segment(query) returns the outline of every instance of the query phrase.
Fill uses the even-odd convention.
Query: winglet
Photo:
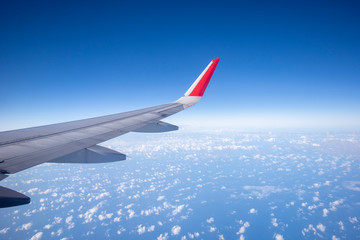
[[[176,101],[177,102],[183,104],[185,108],[191,106],[195,104],[200,100],[204,93],[213,74],[218,63],[220,59],[216,58],[216,59],[212,60],[199,76],[187,91],[184,95],[183,97]]]

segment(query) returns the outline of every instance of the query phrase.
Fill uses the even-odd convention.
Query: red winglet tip
[[[205,74],[204,74],[202,78],[198,83],[193,90],[189,95],[190,96],[203,96],[204,93],[216,67],[220,59],[221,58],[217,58],[212,60],[212,64]]]

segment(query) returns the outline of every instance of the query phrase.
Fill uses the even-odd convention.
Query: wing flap
[[[147,133],[156,133],[165,132],[174,131],[179,129],[179,127],[165,122],[160,121],[158,122],[149,124],[137,129],[132,131],[132,132]]]
[[[69,154],[49,161],[47,162],[56,163],[104,163],[120,161],[126,160],[126,155],[123,154],[114,150],[97,145],[91,147],[83,149],[80,150]]]

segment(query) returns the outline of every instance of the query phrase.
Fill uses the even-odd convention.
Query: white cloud
[[[32,195],[37,191],[40,189],[37,188],[32,188],[27,191],[27,192]]]
[[[325,232],[326,228],[323,224],[320,223],[315,227],[322,232]]]
[[[41,239],[41,238],[43,234],[43,232],[39,232],[37,233],[33,236],[29,239],[31,240],[37,240]]]
[[[272,218],[271,222],[274,227],[277,227],[278,226],[277,219],[276,218]]]
[[[108,213],[110,214],[100,214],[98,217],[99,220],[102,221],[106,219],[110,219],[112,217],[113,213]]]
[[[172,227],[171,231],[172,235],[178,235],[180,233],[181,229],[181,227],[177,225],[176,225]]]
[[[122,214],[122,209],[119,209],[117,212],[117,213],[120,217]]]
[[[121,227],[117,232],[118,235],[123,234],[121,233],[126,231],[126,229],[122,227]]]
[[[328,211],[325,207],[325,209],[323,209],[323,217],[327,217],[329,212],[329,209]]]
[[[95,200],[98,200],[103,198],[107,196],[110,196],[110,193],[108,192],[102,192],[104,193],[100,193],[97,197],[96,195]]]
[[[44,229],[50,229],[53,225],[48,224],[44,226]]]
[[[88,223],[93,221],[93,217],[94,215],[102,205],[103,203],[101,202],[97,204],[97,205],[85,212],[85,214],[80,214],[79,216],[80,218],[84,218],[84,223]]]
[[[16,231],[21,230],[29,230],[31,228],[32,224],[31,222],[24,224],[16,229]]]
[[[166,197],[164,196],[159,196],[157,199],[157,201],[160,201],[164,199]]]
[[[275,234],[274,237],[276,240],[284,240],[283,236],[280,234]]]
[[[161,235],[157,237],[157,240],[167,240],[168,238],[168,233],[163,233],[165,234],[159,234]]]
[[[216,229],[216,227],[210,227],[209,230],[209,232],[214,232]]]
[[[67,225],[68,223],[68,229],[74,228],[74,224],[75,225],[73,221],[72,223],[73,216],[70,216],[66,218],[65,221]]]
[[[238,230],[237,234],[243,234],[245,232],[246,228],[243,226],[241,228],[240,226],[239,232]]]
[[[332,202],[330,202],[330,209],[331,211],[335,211],[337,209],[337,205],[338,206],[344,202],[344,199],[340,199]]]
[[[128,204],[127,206],[124,207],[127,209],[131,208],[134,204],[135,203],[130,203],[132,204]]]
[[[155,225],[152,225],[146,229],[148,230],[146,231],[151,232],[155,230]]]
[[[345,229],[344,225],[342,221],[339,221],[338,224],[340,225],[340,229],[342,230],[346,230]]]
[[[184,207],[184,205],[180,205],[176,207],[175,208],[172,212],[172,215],[175,215],[181,212]]]
[[[4,228],[0,230],[0,234],[6,234],[7,232],[10,228],[11,227],[6,227],[8,228]]]
[[[139,226],[138,224],[138,228],[137,231],[139,235],[140,235],[146,232],[146,229],[144,225],[143,227],[141,223]]]
[[[274,186],[251,186],[247,185],[242,188],[245,190],[250,191],[250,195],[257,197],[259,199],[269,196],[271,194],[281,192],[289,189],[283,188],[285,189],[277,188]]]
[[[350,190],[356,191],[360,191],[360,181],[347,181],[343,183],[344,187]]]
[[[212,217],[206,220],[208,224],[209,223],[213,223],[214,222],[214,218]]]
[[[129,216],[128,215],[129,219],[133,218],[135,215],[135,211],[134,211],[131,209],[128,210]]]
[[[358,221],[357,217],[351,217],[353,218],[349,217],[349,219],[350,223],[354,224],[358,222]]]
[[[258,212],[256,209],[252,208],[251,208],[249,212],[250,214],[254,214]]]
[[[246,221],[243,225],[244,226],[240,227],[239,231],[236,233],[237,235],[245,233],[246,227],[247,229],[250,225],[250,223]]]

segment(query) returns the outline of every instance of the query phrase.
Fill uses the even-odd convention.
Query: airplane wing
[[[219,58],[212,60],[188,90],[183,97],[174,102],[161,105],[128,112],[87,119],[43,126],[9,131],[0,132],[0,181],[9,175],[46,162],[63,163],[100,163],[126,160],[126,155],[107,148],[97,145],[102,142],[129,132],[163,132],[177,130],[179,127],[160,121],[160,120],[185,109],[195,104],[201,99],[208,84],[219,61]],[[7,207],[30,203],[30,198],[16,191],[0,186],[0,207]]]

